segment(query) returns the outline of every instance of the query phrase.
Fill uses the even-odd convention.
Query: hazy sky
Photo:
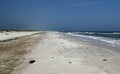
[[[107,31],[107,30],[111,31],[116,30],[116,31],[120,31],[120,0],[0,0],[0,28],[11,28],[22,29],[20,28],[27,29],[52,30],[58,30],[65,31],[63,30],[84,31]]]

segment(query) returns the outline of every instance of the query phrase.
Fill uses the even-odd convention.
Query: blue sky
[[[45,30],[50,30],[69,31],[120,31],[120,0],[0,0],[0,28],[5,28],[24,29],[28,29]]]

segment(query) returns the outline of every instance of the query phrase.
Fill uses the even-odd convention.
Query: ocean
[[[67,32],[66,35],[74,37],[80,39],[87,41],[89,41],[102,44],[114,47],[119,49],[120,47],[120,32]]]

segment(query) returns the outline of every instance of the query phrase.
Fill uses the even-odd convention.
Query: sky
[[[120,31],[120,0],[0,0],[0,29],[17,29],[36,30],[47,30],[64,31]]]

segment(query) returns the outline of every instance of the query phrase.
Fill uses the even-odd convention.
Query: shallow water
[[[120,49],[120,33],[119,32],[117,33],[118,32],[109,33],[105,33],[101,32],[103,33],[97,32],[70,32],[66,33],[66,35],[71,36],[74,38],[81,39],[81,40],[93,42],[98,43],[104,45],[110,46],[115,48]]]

